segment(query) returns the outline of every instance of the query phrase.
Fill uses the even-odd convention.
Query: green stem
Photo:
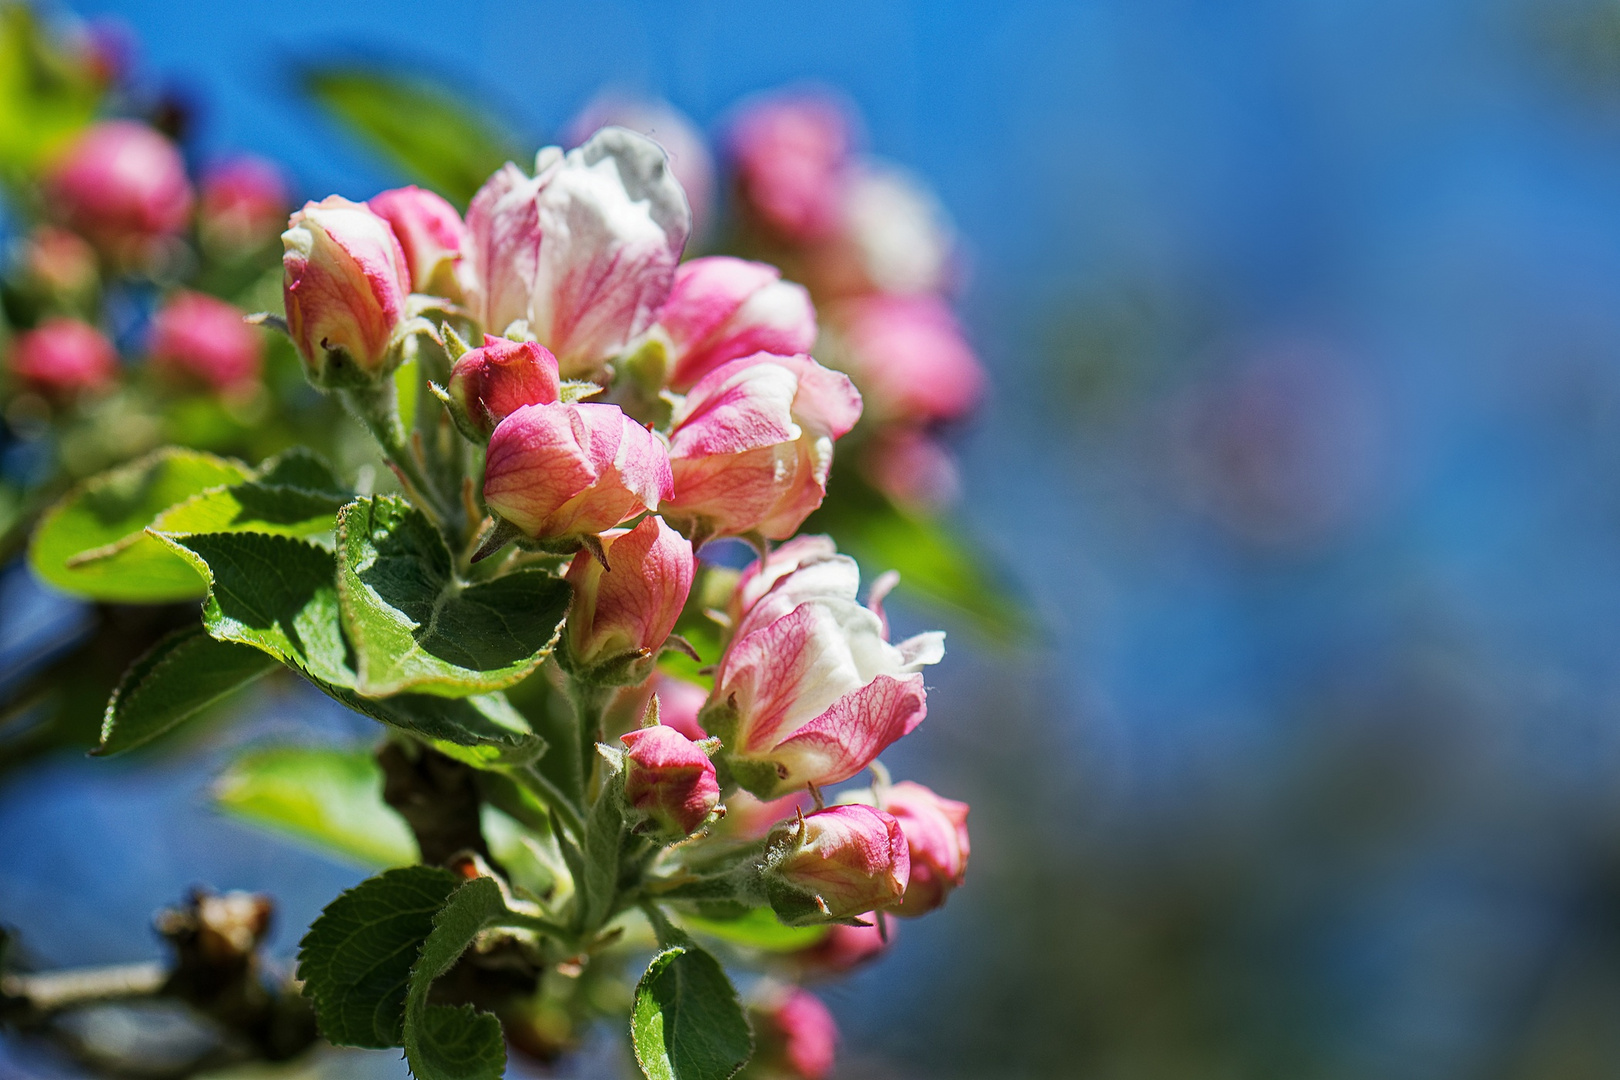
[[[583,798],[589,799],[591,782],[597,757],[596,746],[603,739],[603,719],[606,707],[612,693],[612,688],[586,682],[576,677],[569,676],[569,695],[576,714],[581,793]]]
[[[532,930],[551,936],[570,949],[577,948],[577,939],[563,926],[542,917],[530,915],[524,913],[508,911],[499,921],[499,925],[515,928]]]
[[[548,806],[556,812],[562,823],[576,839],[583,841],[584,829],[582,814],[559,788],[534,765],[528,765],[513,771],[514,776],[522,783],[541,796]]]
[[[425,512],[441,524],[447,520],[445,510],[439,499],[437,490],[425,473],[409,446],[406,432],[399,414],[397,390],[391,377],[378,379],[367,387],[341,390],[344,403],[355,417],[367,428],[379,445],[387,461],[398,471],[409,493]]]

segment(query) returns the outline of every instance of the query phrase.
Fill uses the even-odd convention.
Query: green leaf
[[[341,481],[329,463],[319,455],[305,447],[294,447],[262,463],[254,479],[257,483],[273,487],[284,487],[327,496],[341,505],[353,497],[353,491]]]
[[[499,1080],[505,1069],[505,1046],[499,1021],[491,1014],[476,1011],[472,1006],[429,1006],[426,1000],[433,981],[448,972],[481,932],[508,914],[500,888],[492,878],[478,877],[461,884],[434,918],[433,927],[410,974],[404,1030],[406,1055],[416,1080]]]
[[[252,751],[235,761],[213,788],[216,803],[232,817],[306,841],[370,868],[409,865],[418,859],[417,845],[406,823],[382,800],[383,775],[372,754],[363,751],[318,747],[277,747]]]
[[[304,86],[323,107],[414,181],[422,183],[463,206],[498,167],[518,156],[512,138],[489,117],[442,86],[420,79],[356,69],[319,68],[305,72]]]
[[[210,587],[202,621],[213,639],[253,646],[294,668],[334,699],[375,719],[424,736],[464,745],[496,744],[521,751],[520,756],[534,756],[536,737],[524,719],[499,695],[487,694],[452,700],[424,694],[402,694],[381,700],[358,694],[339,617],[334,554],[316,544],[290,537],[257,533],[214,533],[181,535],[155,534],[207,576]]]
[[[737,995],[719,963],[708,953],[693,945],[682,944],[663,950],[652,960],[636,989],[631,1021],[631,1034],[637,1061],[648,1080],[727,1080],[739,1072],[752,1054],[753,1037]]]
[[[35,532],[30,549],[30,563],[43,580],[83,597],[113,602],[157,603],[203,596],[206,585],[193,568],[144,531],[162,512],[204,491],[248,480],[249,472],[241,463],[189,450],[167,448],[86,481],[45,514]]]
[[[452,872],[436,867],[414,866],[392,870],[367,880],[337,897],[313,923],[300,944],[298,976],[304,983],[304,994],[313,1000],[322,1034],[334,1044],[373,1048],[403,1046],[407,990],[418,955],[435,928],[435,919],[460,881]]]
[[[593,929],[603,924],[611,913],[611,906],[617,892],[625,824],[622,771],[619,757],[602,754],[600,791],[586,821],[582,855],[583,878],[579,882],[582,927]]]
[[[338,580],[344,626],[356,650],[357,691],[369,696],[384,696],[408,690],[454,696],[498,690],[517,683],[539,666],[554,644],[568,606],[570,590],[566,582],[536,568],[522,569],[490,581],[464,585],[455,578],[453,557],[430,519],[403,499],[385,495],[357,500],[342,509],[338,519],[338,544],[341,562]]]
[[[692,914],[683,914],[680,919],[681,925],[692,931],[735,945],[771,953],[790,953],[814,946],[829,933],[830,927],[824,925],[792,927],[782,924],[769,907],[750,908],[744,915],[734,919],[707,918]]]
[[[114,755],[140,746],[276,668],[275,660],[252,648],[213,640],[200,625],[184,628],[167,635],[130,666],[107,704],[97,755]]]
[[[266,462],[252,481],[203,492],[161,513],[150,526],[156,531],[168,533],[193,533],[245,531],[304,537],[332,533],[335,528],[335,514],[352,496],[324,461],[308,449],[296,448]]]

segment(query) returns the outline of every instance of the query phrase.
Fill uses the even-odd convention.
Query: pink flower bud
[[[36,391],[53,398],[62,399],[107,388],[117,379],[118,359],[112,344],[96,329],[76,319],[56,317],[45,320],[35,328],[18,335],[11,344],[9,366],[15,378]]]
[[[547,349],[533,342],[516,342],[485,334],[483,347],[467,351],[453,365],[447,390],[474,429],[487,441],[495,426],[517,409],[525,405],[556,403],[559,399],[559,378],[557,361]]]
[[[658,320],[674,344],[672,388],[684,393],[702,377],[727,361],[761,352],[785,355],[807,353],[815,343],[817,332],[815,312],[807,291],[800,285],[782,281],[776,267],[725,256],[709,256],[688,261],[677,270],[673,290]]]
[[[982,366],[971,349],[948,306],[936,296],[874,296],[849,302],[836,313],[840,338],[847,353],[847,367],[861,387],[875,418],[925,422],[953,420],[970,412],[983,396],[986,379]]]
[[[537,159],[538,175],[531,178],[510,163],[497,172],[474,197],[468,212],[469,305],[488,331],[502,334],[514,321],[525,320],[531,333],[557,356],[565,377],[589,377],[649,326],[669,295],[675,270],[690,230],[690,210],[661,148],[652,140],[621,128],[604,128],[576,150],[543,149]]]
[[[859,460],[860,470],[866,481],[899,506],[921,514],[935,512],[955,502],[960,492],[960,479],[953,455],[939,439],[911,426],[898,424],[884,427],[862,446]]]
[[[779,918],[791,925],[852,918],[861,914],[898,905],[905,895],[910,873],[910,858],[905,835],[894,817],[867,805],[837,805],[778,824],[768,836],[765,858],[766,891]]]
[[[794,954],[794,959],[802,970],[811,975],[840,975],[865,964],[882,954],[891,944],[897,931],[897,925],[891,920],[885,929],[875,924],[875,915],[869,913],[863,918],[869,925],[858,926],[835,924],[828,928],[827,935],[814,945]],[[914,887],[916,870],[913,864],[913,884],[907,889]]]
[[[799,95],[756,102],[744,109],[733,126],[729,142],[736,166],[738,192],[745,214],[782,240],[801,242],[824,238],[838,226],[850,145],[849,121],[842,107],[829,96]]]
[[[171,141],[153,129],[134,121],[116,120],[96,124],[78,138],[46,179],[47,196],[65,222],[118,262],[140,261],[149,254],[153,243],[179,233],[187,224],[192,204],[192,192],[180,154]]]
[[[756,1011],[755,1024],[759,1045],[756,1060],[768,1075],[785,1076],[794,1080],[824,1080],[834,1065],[838,1033],[834,1019],[818,998],[803,989],[793,988],[766,1008]]]
[[[225,160],[204,172],[200,187],[199,229],[205,244],[233,252],[255,249],[276,236],[287,216],[290,201],[286,183],[279,169],[269,161],[246,155]]]
[[[658,653],[670,635],[688,597],[696,571],[691,543],[653,514],[629,530],[611,530],[601,534],[600,541],[608,563],[608,569],[588,550],[577,553],[566,575],[574,590],[566,624],[567,665],[577,672],[595,672],[602,680],[631,684],[647,679]]]
[[[789,538],[824,498],[835,442],[852,428],[861,414],[861,398],[847,377],[823,367],[807,356],[779,356],[761,353],[726,363],[701,379],[674,414],[670,454],[676,491],[665,507],[668,514],[712,535],[737,535],[756,531],[771,539]]]
[[[714,767],[700,746],[672,728],[657,725],[629,732],[620,738],[628,748],[625,759],[625,795],[630,806],[643,815],[651,830],[665,837],[676,838],[687,836],[704,823],[719,802],[719,788]]]
[[[463,293],[460,269],[468,231],[456,209],[440,196],[412,185],[382,192],[366,202],[371,210],[389,222],[403,250],[410,273],[411,291],[460,301]]]
[[[755,600],[739,623],[720,662],[710,703],[700,718],[705,729],[722,737],[731,773],[744,788],[766,800],[809,783],[830,784],[850,778],[873,761],[889,745],[913,729],[926,716],[926,696],[920,669],[943,658],[943,633],[925,633],[893,646],[880,613],[856,603],[860,572],[846,555],[806,560]]]
[[[950,283],[955,233],[942,205],[923,183],[899,168],[867,162],[853,169],[843,194],[840,254],[847,251],[854,255],[848,271],[852,284],[862,291],[902,294],[922,294],[943,291]]]
[[[965,803],[943,798],[921,784],[905,781],[890,786],[882,801],[883,809],[899,820],[907,842],[910,856],[911,877],[903,903],[897,907],[896,914],[911,916],[922,915],[943,905],[949,893],[963,883],[970,848],[966,820],[970,807]]]
[[[494,429],[487,449],[484,495],[490,509],[534,539],[571,539],[612,528],[628,518],[655,508],[672,490],[669,460],[659,439],[611,404],[551,404],[523,406],[510,414]]]
[[[284,297],[288,327],[312,380],[319,385],[343,385],[384,374],[392,365],[396,332],[403,321],[410,280],[404,253],[389,223],[364,205],[333,195],[318,203],[310,202],[293,215],[283,235]]]
[[[252,384],[259,375],[264,347],[259,332],[244,322],[244,313],[229,303],[201,293],[182,291],[175,294],[155,316],[147,350],[155,367],[167,373],[223,392]]]

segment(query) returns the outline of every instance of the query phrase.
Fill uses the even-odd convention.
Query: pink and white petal
[[[866,767],[894,742],[914,729],[926,717],[926,695],[920,674],[899,678],[881,675],[866,686],[840,698],[827,711],[776,746],[770,757],[786,768],[787,776],[782,780],[783,787],[800,786],[806,783],[831,784],[846,780]]]

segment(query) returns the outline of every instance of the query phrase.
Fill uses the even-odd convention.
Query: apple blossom
[[[146,256],[153,243],[182,232],[190,216],[193,194],[180,154],[172,142],[154,129],[135,121],[113,120],[97,124],[78,137],[46,178],[47,197],[67,225],[87,238],[116,261],[138,261]]]
[[[284,299],[289,331],[312,381],[321,386],[345,385],[372,380],[397,365],[396,335],[405,317],[410,280],[404,253],[389,223],[366,206],[334,195],[318,203],[310,202],[293,215],[283,235]]]
[[[775,912],[784,923],[796,925],[853,918],[861,914],[898,905],[903,899],[910,875],[910,859],[906,838],[895,817],[860,803],[828,807],[778,824],[767,837],[764,861],[765,889]]]
[[[829,927],[825,936],[814,945],[793,954],[793,958],[799,968],[811,975],[839,975],[863,965],[878,957],[891,945],[897,932],[897,925],[891,921],[884,927],[877,926],[875,913],[868,913],[869,917],[862,917],[866,925],[835,924]],[[914,885],[916,869],[913,863],[913,885],[908,885],[908,892]]]
[[[733,627],[738,626],[757,601],[772,589],[780,579],[806,564],[833,558],[838,555],[835,542],[826,535],[805,535],[796,537],[772,549],[768,555],[749,564],[739,575],[730,600],[727,613]]]
[[[574,591],[565,627],[566,666],[578,677],[607,682],[638,683],[647,678],[690,593],[695,571],[692,544],[655,515],[646,516],[634,529],[606,531],[599,538],[606,565],[592,552],[581,550],[565,574]]]
[[[241,155],[216,164],[204,172],[201,181],[198,213],[199,231],[206,244],[231,251],[253,249],[275,237],[287,215],[289,204],[287,185],[279,169],[270,162],[253,156]]]
[[[259,332],[244,322],[244,313],[229,303],[201,293],[185,291],[174,294],[154,318],[147,351],[157,369],[223,391],[250,385],[258,378],[264,346]]]
[[[871,763],[887,746],[914,728],[926,716],[926,696],[920,669],[943,658],[943,632],[923,633],[896,645],[889,643],[882,614],[856,602],[860,574],[853,560],[841,555],[808,561],[783,576],[747,610],[718,665],[714,690],[700,720],[705,729],[724,738],[726,763],[737,783],[761,798],[771,798],[808,783],[828,784],[847,779]]]
[[[816,996],[799,988],[792,988],[764,1007],[755,1009],[755,1024],[759,1042],[757,1059],[767,1076],[784,1076],[791,1080],[824,1080],[834,1065],[838,1031],[832,1015]]]
[[[580,145],[601,127],[616,126],[644,135],[658,143],[667,155],[671,170],[686,195],[691,209],[693,237],[703,236],[715,198],[715,165],[704,136],[687,116],[666,102],[610,92],[593,100],[569,126],[569,144]]]
[[[856,378],[875,418],[928,422],[954,420],[970,412],[983,396],[987,376],[948,306],[937,296],[879,296],[856,299],[840,306],[835,316],[844,357],[841,363]]]
[[[783,281],[776,267],[726,256],[710,256],[687,261],[677,271],[672,292],[658,319],[673,345],[671,388],[687,392],[701,377],[727,361],[761,352],[788,355],[807,353],[815,343],[817,332],[815,312],[807,291],[799,285]]]
[[[118,358],[113,346],[98,330],[79,320],[65,317],[53,317],[18,335],[11,344],[9,362],[10,371],[20,382],[47,396],[62,399],[107,388],[117,379]]]
[[[943,905],[949,893],[963,883],[970,848],[966,821],[969,810],[968,804],[941,797],[925,786],[911,781],[903,781],[890,786],[880,799],[881,807],[898,820],[905,835],[910,856],[911,876],[904,901],[896,909],[896,915],[919,916]]]
[[[385,191],[367,201],[367,206],[390,224],[401,246],[410,275],[411,291],[460,301],[463,291],[460,274],[467,230],[456,210],[440,195],[411,186]]]
[[[454,362],[448,382],[448,393],[469,429],[469,435],[476,434],[479,442],[487,442],[496,425],[521,406],[554,403],[559,400],[559,378],[557,361],[547,349],[535,342],[516,342],[485,334],[483,346],[467,351]]]
[[[824,499],[835,440],[851,430],[861,414],[861,397],[847,377],[823,367],[807,356],[783,356],[761,353],[728,362],[701,378],[674,414],[669,446],[675,491],[663,508],[667,516],[689,524],[696,534],[735,535],[757,532],[770,539],[787,539]]]
[[[490,509],[532,539],[577,541],[581,536],[598,534],[642,512],[656,508],[672,489],[669,461],[660,440],[613,405],[552,403],[519,407],[498,424],[489,439],[483,493]]]
[[[644,820],[639,830],[677,839],[689,835],[703,824],[719,803],[719,789],[714,766],[701,746],[669,726],[655,725],[626,733],[620,737],[626,747],[624,779],[626,802]]]
[[[488,331],[502,333],[519,320],[557,356],[565,377],[589,377],[650,326],[669,294],[676,267],[690,231],[690,210],[662,149],[650,139],[621,128],[606,128],[566,155],[557,147],[544,148],[537,157],[537,175],[531,178],[511,163],[495,173],[474,198],[468,212],[469,305]]]
[[[757,101],[744,108],[733,125],[729,145],[736,164],[738,192],[744,210],[768,231],[788,241],[810,241],[829,235],[839,223],[844,176],[850,153],[849,121],[844,110],[828,95],[801,94]]]
[[[858,463],[861,474],[867,482],[901,507],[921,513],[935,511],[954,502],[960,493],[960,477],[955,458],[938,438],[912,425],[892,424],[880,428],[860,448]]]

